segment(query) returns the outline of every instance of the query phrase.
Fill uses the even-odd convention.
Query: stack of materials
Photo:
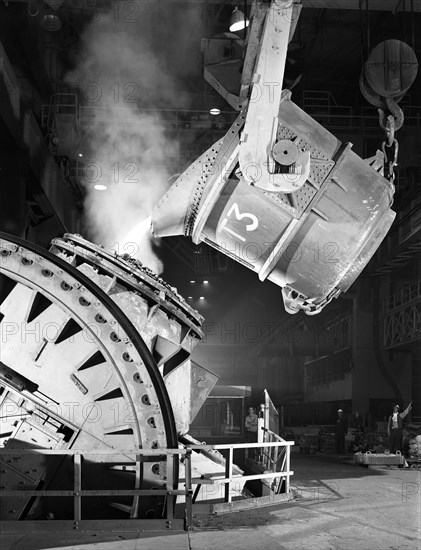
[[[421,435],[417,435],[416,437],[409,440],[409,458],[417,460],[421,460]]]
[[[369,451],[365,453],[358,452],[354,454],[355,462],[366,466],[371,465],[405,465],[405,460],[402,454],[398,450],[396,454],[386,453],[372,453]]]

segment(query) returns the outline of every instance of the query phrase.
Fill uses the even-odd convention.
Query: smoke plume
[[[87,28],[83,36],[83,45],[76,67],[66,79],[77,84],[84,98],[84,105],[81,109],[81,119],[86,130],[79,150],[83,152],[83,172],[87,195],[85,206],[85,225],[90,239],[121,254],[128,253],[136,257],[157,273],[162,272],[162,265],[154,250],[156,243],[149,234],[149,218],[153,207],[169,186],[169,179],[174,172],[177,144],[168,136],[166,118],[174,115],[158,113],[154,109],[186,108],[188,104],[187,94],[181,92],[178,78],[167,64],[165,50],[172,47],[169,43],[157,43],[153,26],[156,16],[148,3],[141,11],[137,3],[136,20],[112,12],[97,17]]]

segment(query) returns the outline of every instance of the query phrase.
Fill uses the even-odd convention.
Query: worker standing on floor
[[[396,453],[396,451],[401,451],[402,447],[402,438],[403,420],[407,415],[410,411],[412,407],[412,400],[406,409],[401,413],[399,413],[399,404],[394,406],[392,415],[390,415],[388,422],[389,449],[391,453]]]
[[[338,409],[335,424],[335,444],[336,452],[337,456],[345,454],[345,436],[348,431],[348,423],[346,418],[344,417],[342,409]]]
[[[253,407],[248,408],[248,414],[245,419],[245,430],[246,442],[251,443],[256,443],[257,439],[258,417]],[[254,458],[256,454],[256,450],[257,449],[253,448],[249,450],[249,457]]]

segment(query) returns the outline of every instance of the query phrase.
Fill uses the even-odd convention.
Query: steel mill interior
[[[421,84],[418,67],[421,56],[421,0],[0,0],[0,543],[2,550],[93,549],[256,549],[421,549]]]

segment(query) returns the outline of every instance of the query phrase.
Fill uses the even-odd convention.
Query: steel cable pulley
[[[416,56],[412,48],[404,42],[392,39],[384,41],[377,45],[370,53],[361,73],[359,83],[361,92],[367,101],[378,109],[380,127],[385,131],[385,136],[381,146],[384,158],[384,176],[392,182],[395,180],[394,168],[397,164],[399,145],[394,133],[402,127],[404,120],[404,113],[398,104],[410,88],[416,77],[418,69],[418,64]]]

